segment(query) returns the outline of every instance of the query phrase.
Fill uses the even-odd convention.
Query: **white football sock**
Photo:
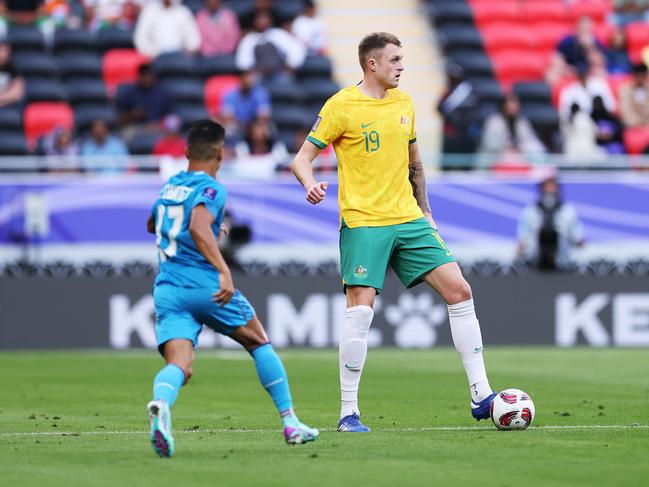
[[[489,396],[492,392],[487,376],[482,353],[483,347],[480,328],[474,307],[473,298],[466,301],[448,306],[451,333],[456,350],[460,353],[470,386],[472,400],[477,403]]]
[[[361,305],[347,308],[344,327],[340,338],[339,359],[341,394],[341,418],[354,413],[360,414],[358,406],[358,390],[363,368],[367,354],[367,337],[373,316],[373,309],[368,306]]]

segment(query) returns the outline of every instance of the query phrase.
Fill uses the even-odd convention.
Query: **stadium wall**
[[[649,347],[649,282],[644,276],[594,276],[557,275],[496,276],[473,276],[471,280],[486,345],[527,345]],[[29,277],[0,280],[0,349],[155,348],[154,315],[151,278],[59,278]],[[344,316],[345,300],[339,280],[334,277],[301,278],[234,275],[235,283],[250,299],[268,330],[271,339],[277,347],[336,347]],[[394,275],[389,274],[383,294],[378,298],[374,322],[369,341],[371,346],[395,346],[403,348],[428,348],[451,345],[446,305],[424,285],[406,292]],[[206,348],[231,348],[239,345],[206,329],[201,336],[200,346]]]

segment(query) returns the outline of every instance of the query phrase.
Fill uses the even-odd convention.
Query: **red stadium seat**
[[[624,129],[624,143],[628,154],[642,154],[647,147],[649,147],[649,127],[636,127]]]
[[[600,42],[606,46],[609,46],[611,41],[612,36],[615,26],[611,24],[605,22],[601,22],[593,25],[593,29],[596,37]]]
[[[551,95],[552,103],[555,108],[558,108],[559,104],[560,95],[564,88],[572,84],[577,78],[573,76],[567,76],[562,78],[561,78],[551,86]]]
[[[488,2],[476,2],[472,4],[474,20],[477,26],[482,27],[491,23],[504,22],[515,22],[520,20],[520,7],[517,1]]]
[[[555,50],[560,40],[566,36],[574,33],[575,29],[573,25],[560,22],[540,22],[529,26],[529,27],[533,32],[536,39],[536,43],[539,49],[546,50]]]
[[[72,109],[67,103],[59,102],[35,102],[28,105],[24,112],[24,123],[25,137],[30,147],[34,146],[38,138],[48,133],[53,129],[60,126],[71,128],[74,124],[74,115]]]
[[[614,75],[608,75],[608,82],[615,97],[619,102],[619,97],[621,88],[632,80],[632,75],[628,74],[618,74]]]
[[[103,77],[107,92],[111,95],[115,94],[116,89],[119,84],[134,82],[137,78],[138,67],[149,59],[132,49],[111,49],[104,54],[102,62]]]
[[[649,24],[642,22],[634,22],[636,23],[631,23],[626,26],[627,43],[630,59],[631,57],[632,62],[636,63],[641,61],[641,53],[643,48],[649,45]]]
[[[578,0],[571,5],[572,14],[575,19],[585,16],[591,18],[594,22],[599,23],[604,22],[608,13],[611,11],[611,7],[610,2],[603,0]]]
[[[486,49],[492,54],[504,49],[514,49],[518,48],[525,49],[533,48],[535,45],[535,39],[529,28],[521,25],[520,23],[509,23],[499,22],[486,25],[480,31]]]
[[[542,79],[546,63],[536,50],[509,50],[499,52],[492,57],[496,77],[499,81],[505,90],[509,89],[513,83],[524,81],[536,81]]]
[[[568,24],[574,24],[572,13],[560,0],[532,0],[522,3],[522,7],[523,21],[527,23],[550,22],[562,22]]]
[[[205,82],[204,92],[205,104],[210,115],[217,115],[220,113],[223,95],[232,89],[239,86],[240,82],[240,78],[235,75],[220,75],[211,77]]]

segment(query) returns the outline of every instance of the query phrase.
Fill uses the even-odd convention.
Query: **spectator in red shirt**
[[[205,0],[203,9],[198,12],[196,19],[201,39],[200,53],[204,56],[212,56],[222,54],[233,54],[240,38],[240,28],[238,19],[235,13],[227,7],[223,6],[221,0]]]
[[[174,114],[169,114],[162,121],[163,136],[155,145],[153,149],[153,154],[159,156],[170,156],[174,158],[179,158],[184,157],[185,154],[186,142],[180,133],[182,122],[179,116]]]

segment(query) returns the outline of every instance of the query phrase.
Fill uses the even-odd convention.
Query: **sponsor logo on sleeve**
[[[214,200],[217,194],[217,193],[216,189],[209,187],[205,189],[203,193],[203,196],[211,200]]]
[[[322,117],[318,115],[311,129],[312,132],[316,132],[322,119]]]

